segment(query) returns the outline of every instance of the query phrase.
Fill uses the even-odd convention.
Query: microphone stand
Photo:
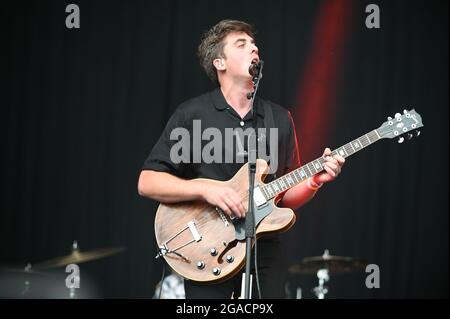
[[[246,257],[245,280],[245,286],[244,299],[250,299],[250,274],[252,239],[255,238],[256,230],[254,208],[254,184],[256,169],[256,161],[258,152],[257,127],[257,105],[254,105],[254,102],[260,79],[262,78],[262,70],[264,62],[261,59],[259,62],[250,66],[249,71],[252,76],[253,88],[254,89],[252,93],[248,93],[247,98],[251,99],[251,107],[253,119],[252,124],[255,135],[255,146],[256,150],[251,150],[250,135],[249,136],[248,146],[249,162],[249,197],[248,210],[245,221],[246,245]]]

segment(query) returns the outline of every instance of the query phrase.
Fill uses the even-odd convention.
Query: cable
[[[258,267],[257,260],[257,241],[256,236],[255,234],[254,241],[255,239],[254,256],[255,270],[256,284],[257,282],[258,295],[259,299],[262,299],[261,294],[260,284],[259,279]],[[255,233],[256,235],[256,230]]]
[[[163,261],[163,268],[162,277],[160,282],[160,286],[158,295],[158,299],[161,299],[162,290],[164,282],[165,276],[165,265]]]

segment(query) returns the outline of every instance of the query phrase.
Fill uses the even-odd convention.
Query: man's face
[[[259,60],[258,49],[253,38],[251,38],[248,34],[241,32],[234,32],[227,35],[224,40],[225,45],[223,50],[225,57],[224,62],[227,75],[236,78],[243,78],[250,79],[249,68],[252,62],[258,62]]]

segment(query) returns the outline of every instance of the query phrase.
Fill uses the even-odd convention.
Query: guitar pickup
[[[264,196],[259,186],[254,188],[254,201],[257,207],[259,207],[266,203],[267,201]]]

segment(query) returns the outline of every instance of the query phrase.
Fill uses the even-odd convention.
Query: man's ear
[[[225,66],[224,59],[222,58],[217,58],[213,60],[213,64],[216,68],[216,69],[220,71],[225,70]]]

